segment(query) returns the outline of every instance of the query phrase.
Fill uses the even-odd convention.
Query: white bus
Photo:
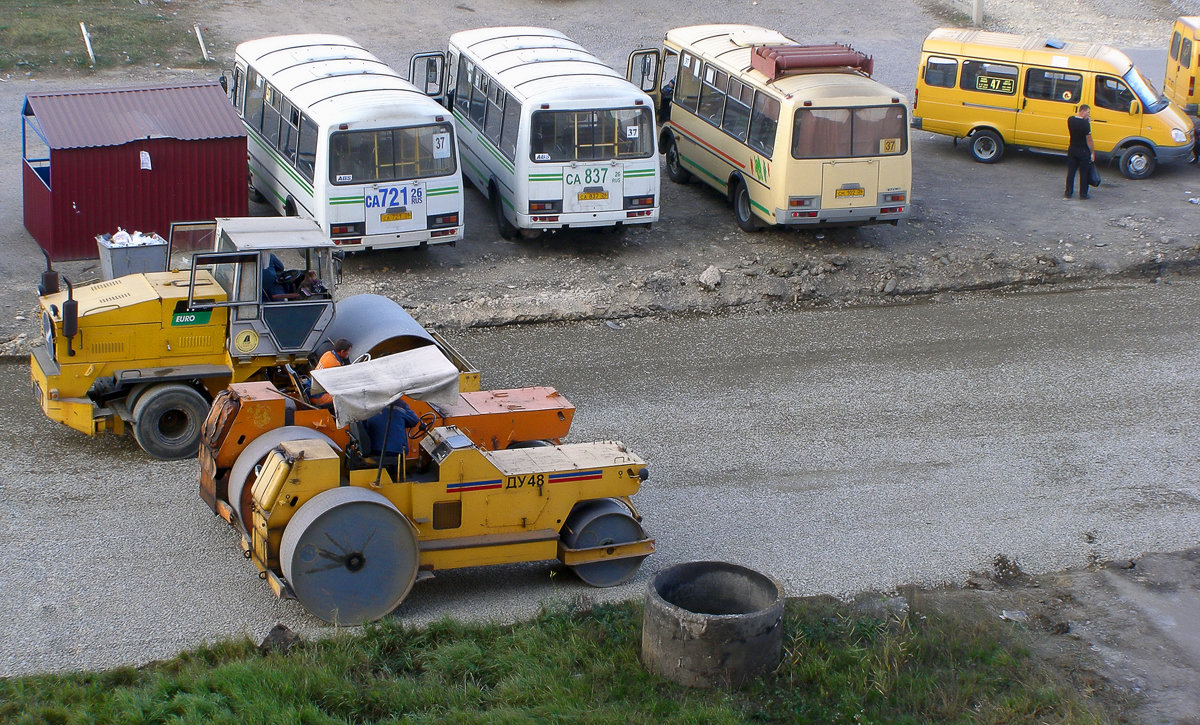
[[[583,48],[555,30],[531,27],[480,28],[451,35],[447,55],[425,52],[412,58],[411,77],[426,79],[427,91],[440,97],[457,119],[464,174],[491,200],[502,238],[536,237],[546,230],[587,227],[614,227],[620,231],[633,224],[650,224],[659,218],[659,178],[653,100]],[[445,83],[440,83],[443,59],[446,67]],[[423,73],[416,72],[422,61],[428,62]],[[430,78],[440,81],[429,87]]]
[[[315,220],[337,245],[349,251],[452,243],[462,238],[464,197],[453,120],[445,110],[376,57],[351,40],[340,36],[308,34],[264,38],[243,43],[236,48],[235,71],[229,94],[248,131],[249,162],[252,187],[283,215],[297,215]]]

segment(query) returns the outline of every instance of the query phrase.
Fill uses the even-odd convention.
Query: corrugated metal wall
[[[42,240],[49,240],[53,238],[53,230],[52,197],[50,191],[28,162],[22,160],[22,174],[24,217],[25,226],[32,236],[48,251],[53,252],[52,248],[46,245]]]
[[[96,235],[114,232],[120,227],[128,231],[155,232],[166,238],[171,221],[209,219],[220,216],[246,216],[248,204],[246,138],[193,141],[170,139],[141,140],[118,146],[52,150],[49,238],[37,232],[30,222],[29,182],[26,183],[26,227],[55,260],[97,257]],[[149,152],[151,170],[141,169],[141,151]]]

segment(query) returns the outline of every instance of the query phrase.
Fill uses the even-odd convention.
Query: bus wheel
[[[688,184],[692,178],[692,174],[682,167],[681,161],[676,141],[672,137],[668,142],[668,144],[665,152],[667,176],[674,182],[681,184]]]
[[[733,196],[733,203],[736,220],[742,230],[753,233],[762,230],[762,224],[752,211],[750,196],[745,182],[737,181],[735,185]]]
[[[497,225],[500,237],[506,240],[515,240],[518,235],[518,229],[506,217],[503,210],[503,201],[501,195],[496,187],[492,185],[491,193]]]
[[[1003,155],[1005,146],[1002,138],[996,132],[986,129],[981,129],[971,135],[969,150],[974,160],[981,163],[996,163]]]
[[[1156,161],[1153,152],[1147,147],[1143,145],[1132,145],[1125,149],[1120,156],[1120,170],[1125,177],[1132,180],[1140,180],[1149,177],[1155,169]]]
[[[298,215],[295,203],[293,199],[289,197],[284,204],[283,216],[290,217],[294,217]]]

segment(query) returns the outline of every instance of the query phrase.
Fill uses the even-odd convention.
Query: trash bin
[[[104,281],[136,273],[167,271],[168,244],[166,240],[154,233],[144,234],[137,232],[131,235],[121,230],[114,235],[104,234],[96,237]]]

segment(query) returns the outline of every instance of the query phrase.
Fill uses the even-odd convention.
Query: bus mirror
[[[442,95],[443,91],[443,82],[444,56],[439,52],[415,54],[410,61],[410,79],[413,84],[418,86],[425,95],[435,97]]]
[[[228,79],[226,73],[222,72],[218,79],[219,84],[224,92],[228,94],[229,90],[228,83]]]
[[[639,87],[644,91],[654,90],[655,82],[655,55],[647,53],[642,56],[641,65],[641,77]]]
[[[1133,100],[1130,104],[1129,114],[1134,115],[1139,115],[1141,112],[1140,104],[1137,100]]]

